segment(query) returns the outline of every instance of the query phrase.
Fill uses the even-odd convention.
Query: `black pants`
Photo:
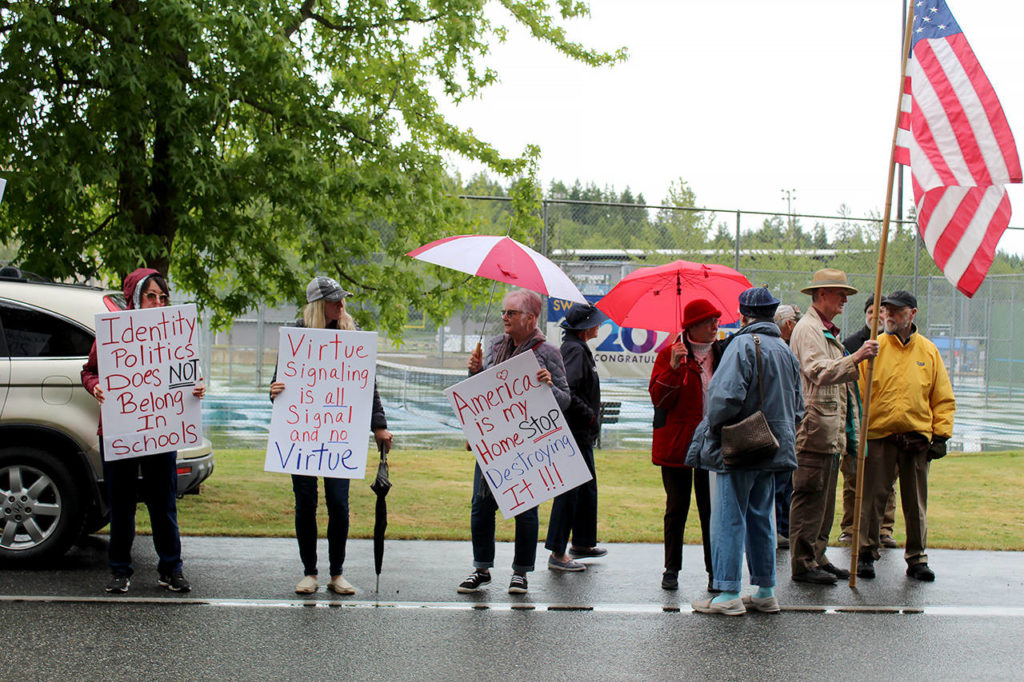
[[[136,507],[140,500],[144,501],[150,514],[153,543],[159,558],[158,569],[160,575],[169,575],[182,569],[180,537],[176,514],[177,475],[176,452],[163,453],[103,463],[104,476],[107,488],[110,511],[110,541],[108,549],[109,565],[113,574],[131,576],[133,572],[131,553],[135,532]]]
[[[318,501],[317,486],[317,477],[292,475],[293,489],[295,500],[295,526],[300,555],[305,575],[317,575],[317,528],[316,513]],[[329,576],[341,575],[345,558],[347,538],[349,527],[349,507],[348,502],[350,479],[324,477],[324,490],[328,516],[327,534],[329,553]]]
[[[597,486],[592,445],[585,445],[578,440],[579,451],[587,464],[593,478],[589,481],[556,497],[553,502],[545,545],[546,549],[559,555],[564,554],[571,534],[573,546],[584,548],[594,547],[597,543]]]
[[[682,566],[682,554],[683,536],[690,506],[691,490],[695,491],[702,534],[705,568],[710,577],[713,573],[711,555],[710,517],[711,513],[710,500],[709,476],[706,470],[683,467],[672,467],[662,466],[662,477],[666,495],[666,509],[664,520],[665,570],[679,572]]]

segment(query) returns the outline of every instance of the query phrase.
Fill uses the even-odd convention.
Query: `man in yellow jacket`
[[[868,416],[867,455],[864,476],[864,502],[862,507],[858,577],[875,578],[874,562],[879,556],[879,529],[889,492],[898,475],[907,535],[905,550],[908,576],[923,581],[934,581],[936,574],[927,566],[926,539],[927,479],[931,461],[946,455],[946,442],[952,434],[955,399],[945,366],[935,344],[919,334],[914,322],[918,303],[913,294],[899,289],[881,300],[886,311],[885,333],[879,340],[879,350],[872,376],[870,412]],[[863,396],[866,386],[866,365],[861,367],[860,387]]]

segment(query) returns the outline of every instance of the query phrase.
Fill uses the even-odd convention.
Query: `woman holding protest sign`
[[[103,459],[104,479],[107,487],[110,518],[110,539],[108,549],[108,559],[112,575],[104,590],[111,593],[127,593],[133,571],[131,551],[135,533],[135,515],[138,499],[145,501],[151,520],[153,542],[159,558],[158,567],[158,584],[171,591],[186,592],[192,588],[182,573],[181,547],[176,508],[177,482],[177,451],[162,453],[109,462]],[[122,285],[127,310],[157,308],[170,305],[170,291],[166,280],[156,269],[139,268],[126,276]],[[97,349],[95,341],[81,373],[83,386],[101,405],[105,398],[99,377]],[[199,383],[192,390],[193,395],[202,399],[206,388]],[[101,458],[103,454],[102,418],[99,427]]]
[[[526,290],[514,290],[503,298],[502,318],[504,333],[488,341],[486,356],[479,347],[471,355],[467,363],[468,372],[473,375],[527,351],[533,351],[540,366],[536,376],[538,382],[550,386],[560,409],[564,411],[570,406],[571,396],[560,351],[548,342],[536,325],[541,313],[541,299],[536,293]],[[490,569],[494,564],[495,549],[495,514],[498,507],[478,463],[474,471],[473,496],[471,506],[471,531],[474,570],[457,586],[458,593],[473,593],[491,582]],[[508,590],[510,594],[525,594],[528,590],[527,572],[533,571],[536,557],[539,524],[538,509],[534,507],[515,516],[515,549],[512,566],[513,573]]]
[[[316,516],[318,497],[316,476],[292,475],[293,490],[295,498],[295,529],[304,575],[295,588],[297,594],[311,594],[319,590],[316,547],[318,534]],[[341,595],[355,594],[355,588],[342,576],[349,526],[349,511],[348,500],[350,479],[324,477],[324,492],[328,514],[329,581],[326,589]],[[294,324],[299,327],[356,331],[357,326],[345,309],[345,299],[352,294],[344,289],[332,278],[319,276],[310,281],[306,290],[307,305],[303,308],[303,318]],[[392,435],[387,429],[386,416],[375,385],[373,395],[371,426],[376,443],[387,452],[391,448]],[[270,397],[273,401],[285,388],[284,382],[277,381],[276,367],[270,388]]]

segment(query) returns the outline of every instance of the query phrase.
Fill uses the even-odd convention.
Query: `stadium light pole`
[[[796,189],[781,189],[782,197],[787,203],[787,213],[789,217],[789,224],[790,232],[792,233],[794,229],[795,219],[792,210],[792,202],[795,198]]]

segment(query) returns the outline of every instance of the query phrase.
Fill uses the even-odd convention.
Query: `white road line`
[[[95,603],[99,604],[209,606],[227,608],[271,609],[276,608],[378,609],[518,612],[581,612],[630,614],[683,613],[695,613],[689,605],[666,605],[615,603],[592,604],[455,602],[406,602],[359,600],[273,599],[240,599],[200,598],[181,596],[152,597],[112,596],[84,596],[0,595],[0,603],[32,602],[37,603]],[[1024,607],[968,606],[956,605],[906,606],[884,605],[782,605],[782,611],[792,613],[813,613],[834,615],[851,614],[925,615],[953,617],[993,617],[1024,618]]]

